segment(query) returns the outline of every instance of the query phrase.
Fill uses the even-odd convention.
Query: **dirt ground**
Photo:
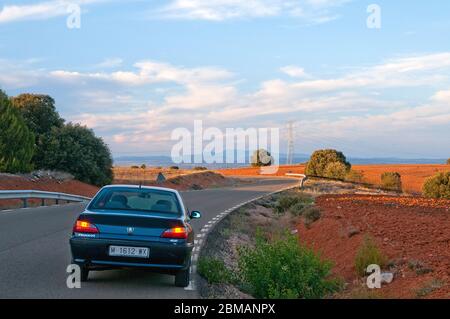
[[[48,177],[42,177],[38,178],[31,175],[22,175],[0,174],[0,190],[38,190],[54,192],[59,192],[90,197],[94,196],[98,190],[98,187],[77,181],[72,179],[68,180],[64,180]],[[0,208],[15,208],[22,207],[22,200],[0,200]],[[37,206],[41,204],[41,200],[29,200],[29,206]],[[47,204],[53,204],[48,199]]]
[[[392,298],[414,298],[418,297],[435,298],[450,298],[450,200],[434,200],[412,197],[400,197],[347,194],[345,195],[321,195],[316,200],[316,205],[322,210],[322,217],[308,229],[300,222],[298,229],[301,240],[322,253],[324,258],[331,259],[335,264],[334,273],[342,275],[351,286],[339,297],[360,297],[369,290],[363,289],[364,282],[358,279],[354,265],[355,255],[366,233],[372,235],[381,251],[390,259],[388,271],[394,272],[394,281],[375,292],[379,297]]]
[[[422,190],[422,186],[426,178],[434,175],[439,172],[443,172],[450,171],[450,165],[426,164],[415,165],[411,164],[402,164],[392,165],[353,165],[352,169],[363,173],[363,182],[375,185],[380,185],[381,179],[381,174],[384,172],[399,172],[402,178],[403,190],[410,193],[416,194],[420,194]],[[260,175],[259,168],[245,167],[246,168],[224,169],[216,171],[225,176],[255,176]],[[304,174],[306,165],[300,164],[299,165],[281,166],[276,174],[278,176],[285,176],[286,173],[291,173]]]

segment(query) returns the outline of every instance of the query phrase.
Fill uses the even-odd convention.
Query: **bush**
[[[450,165],[450,158],[449,158],[446,163],[448,165]]]
[[[132,164],[131,169],[139,169],[139,166],[135,165],[133,165]]]
[[[283,214],[288,211],[291,211],[296,216],[300,208],[301,207],[305,207],[313,202],[312,198],[306,195],[300,194],[289,194],[287,195],[281,195],[278,199],[274,206],[274,212],[279,215]]]
[[[113,178],[111,153],[109,149],[102,139],[95,136],[94,132],[86,127],[76,124],[69,123],[60,128],[54,127],[51,134],[47,135],[43,144],[43,150],[46,155],[42,164],[45,169],[57,170],[69,172],[77,179],[84,182],[100,186],[111,183]]]
[[[29,172],[34,168],[31,162],[35,149],[35,139],[34,134],[30,131],[20,113],[18,110],[13,107],[7,95],[0,90],[0,171],[10,173],[20,173]]]
[[[339,162],[332,162],[327,165],[325,169],[325,177],[334,179],[343,180],[348,172],[348,168],[343,163]]]
[[[199,274],[207,280],[211,284],[216,284],[227,283],[231,281],[232,276],[230,272],[226,267],[223,261],[217,258],[209,257],[201,257],[198,262],[198,270]]]
[[[147,168],[146,164],[142,164],[140,168],[142,169],[146,169]]]
[[[195,167],[194,166],[193,170],[200,171],[201,171],[207,170],[207,167],[199,166]]]
[[[423,195],[428,198],[445,199],[450,199],[450,171],[445,173],[439,173],[432,177],[428,178],[425,182],[423,186]]]
[[[332,266],[329,262],[324,261],[310,249],[304,246],[300,245],[296,237],[288,234],[283,237],[270,242],[265,241],[259,234],[256,240],[256,244],[254,248],[246,247],[240,247],[239,252],[238,268],[244,284],[248,287],[250,293],[257,298],[321,298],[339,289],[339,283],[337,280],[329,279]]]
[[[179,167],[177,166],[170,166],[170,169],[175,170],[179,170]]]
[[[355,268],[358,275],[362,276],[366,276],[366,270],[369,265],[374,264],[379,265],[382,269],[386,265],[387,261],[386,257],[383,255],[374,242],[374,240],[369,236],[365,236],[365,237],[360,247],[357,252],[355,259]]]
[[[381,186],[385,189],[397,191],[401,191],[402,189],[401,175],[399,173],[395,172],[386,172],[381,175]]]
[[[346,174],[345,179],[347,181],[357,183],[362,183],[364,179],[364,176],[362,172],[360,171],[351,170]]]
[[[347,162],[346,158],[343,153],[330,149],[325,150],[319,150],[314,152],[311,157],[307,164],[306,169],[306,175],[322,177],[327,177],[326,172],[327,166],[331,163],[335,163],[335,162],[343,164],[345,167],[346,172],[350,170],[351,164]]]
[[[304,222],[306,226],[309,226],[316,221],[320,219],[321,215],[321,214],[320,210],[316,207],[310,207],[306,209],[305,210],[303,213]]]
[[[255,150],[251,158],[251,165],[254,167],[268,166],[272,165],[273,161],[273,157],[271,155],[267,150],[263,149],[257,149],[259,150]]]

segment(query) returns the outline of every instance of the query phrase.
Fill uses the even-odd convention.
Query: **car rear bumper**
[[[168,243],[141,241],[130,241],[105,239],[77,238],[74,237],[70,239],[70,243],[73,261],[76,263],[88,265],[93,268],[124,268],[128,267],[149,268],[156,270],[181,270],[186,269],[189,265],[193,245],[188,243],[180,243],[174,244]],[[120,246],[147,247],[151,250],[149,258],[121,257],[109,256],[109,246],[113,245]]]

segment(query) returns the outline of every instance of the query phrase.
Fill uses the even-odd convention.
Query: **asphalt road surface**
[[[89,281],[82,284],[81,289],[69,289],[66,284],[67,276],[66,269],[71,259],[69,245],[69,240],[73,224],[79,213],[83,210],[84,206],[80,204],[71,204],[62,206],[44,207],[0,212],[0,298],[194,298],[198,297],[197,291],[174,287],[174,276],[153,273],[143,270],[113,270],[90,272]],[[194,220],[192,224],[197,234],[202,227],[218,214],[241,203],[262,195],[293,185],[299,181],[289,179],[261,179],[249,185],[219,189],[185,192],[181,193],[190,210],[198,210],[202,212],[202,219]]]

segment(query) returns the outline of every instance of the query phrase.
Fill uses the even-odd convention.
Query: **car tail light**
[[[77,220],[74,226],[73,231],[73,232],[80,233],[99,233],[99,231],[97,227],[93,224],[89,223],[91,222],[81,220]]]
[[[182,239],[187,239],[188,237],[189,230],[185,227],[172,227],[174,228],[167,229],[162,235],[163,238]]]

